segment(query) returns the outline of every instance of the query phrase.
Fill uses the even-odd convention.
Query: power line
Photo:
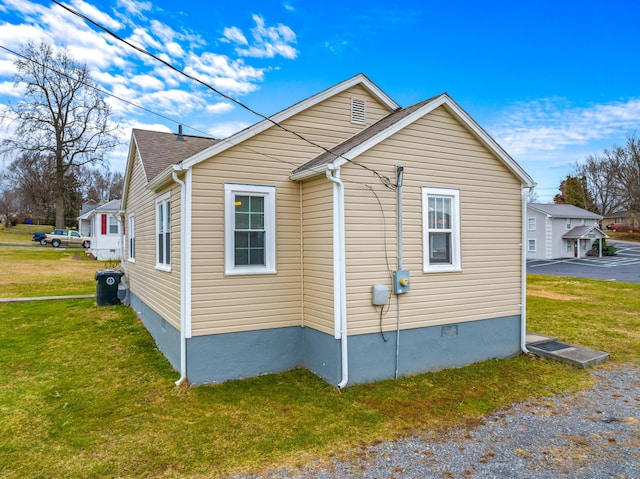
[[[124,44],[162,64],[181,75],[204,86],[225,99],[237,105],[258,117],[270,123],[284,131],[295,136],[308,144],[318,148],[329,154],[334,156],[336,159],[341,158],[372,173],[377,176],[384,185],[389,188],[397,187],[387,178],[375,170],[364,165],[358,162],[347,158],[340,154],[335,153],[331,150],[313,141],[308,139],[299,133],[286,127],[267,116],[253,109],[242,102],[226,94],[204,81],[183,71],[167,61],[157,56],[145,49],[136,45],[121,37],[109,29],[83,14],[61,3],[57,0],[51,0],[57,5],[71,13],[88,22]]]
[[[48,65],[43,64],[22,54],[0,44],[0,48],[12,54],[46,69],[50,70],[59,75],[70,79],[112,98],[142,110],[176,124],[184,126],[192,130],[203,134],[205,138],[217,139],[208,133],[186,124],[184,122],[171,118],[125,99],[103,89],[95,85],[71,76],[68,74],[55,69]],[[288,165],[297,168],[298,164],[291,162],[269,155],[265,153],[231,141],[227,139],[220,139],[219,143],[227,142],[233,146],[237,146],[245,150]]]
[[[49,65],[45,65],[37,61],[0,44],[0,48],[12,54],[30,62],[34,63],[39,66],[50,70],[57,74],[75,81],[89,88],[91,88],[103,94],[116,99],[122,102],[174,123],[185,126],[190,129],[201,133],[207,137],[212,137],[209,133],[200,130],[194,127],[187,125],[182,122],[166,116],[118,96],[95,85],[81,80],[53,68]]]

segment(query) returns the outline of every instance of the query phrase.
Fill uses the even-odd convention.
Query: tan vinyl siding
[[[322,150],[277,127],[271,128],[193,167],[192,224],[192,330],[193,336],[302,325],[302,309],[301,218],[300,185],[288,179],[291,170],[322,152]],[[277,274],[262,274],[225,276],[224,239],[224,183],[276,186],[276,260]],[[368,124],[388,114],[388,110],[379,104],[362,88],[357,86],[322,102],[284,121],[282,125],[301,134],[306,138],[325,147],[331,147],[349,137],[366,126],[351,124],[351,96],[356,95],[366,99]],[[312,322],[327,321],[326,314],[311,317]],[[326,301],[323,297],[317,309],[324,311]],[[318,286],[323,291],[327,289],[323,277]],[[331,189],[326,199],[331,202]],[[332,323],[332,309],[329,318]]]
[[[180,220],[180,190],[176,188],[171,189],[171,272],[161,271],[156,268],[156,222],[155,199],[165,191],[158,193],[149,190],[146,186],[146,178],[140,161],[137,156],[132,168],[130,187],[128,194],[129,198],[125,218],[131,213],[135,214],[136,230],[136,255],[135,262],[126,262],[127,278],[131,291],[147,305],[177,329],[180,329],[180,298],[179,294],[180,266]]]
[[[304,277],[304,325],[329,334],[334,334],[333,241],[333,201],[332,184],[324,177],[319,177],[304,183],[303,188],[303,199]]]
[[[395,181],[395,165],[405,166],[403,197],[403,267],[411,272],[411,291],[401,297],[401,325],[402,329],[520,314],[521,236],[520,182],[498,160],[443,108],[439,108],[356,159]],[[348,318],[350,334],[379,332],[379,312],[371,304],[371,285],[378,283],[386,284],[392,290],[385,252],[392,270],[396,268],[396,192],[384,187],[367,171],[347,163],[341,172],[346,185]],[[460,189],[462,272],[423,273],[422,186]],[[391,306],[383,318],[383,330],[396,329],[396,296],[392,295]],[[374,188],[383,205],[387,226],[385,240],[380,208],[376,199],[365,184]]]
[[[300,324],[301,301],[300,282],[300,251],[299,186],[288,180],[287,175],[288,168],[277,162],[268,170],[270,178],[263,172],[251,167],[253,163],[226,154],[194,166],[193,183],[192,222],[193,226],[192,247],[192,333],[196,335],[292,326]],[[228,183],[276,186],[276,262],[277,274],[261,274],[226,276],[224,250],[224,185]]]

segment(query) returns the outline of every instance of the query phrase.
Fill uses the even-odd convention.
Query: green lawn
[[[173,383],[179,376],[156,349],[151,338],[129,307],[97,307],[92,299],[0,304],[0,434],[0,478],[213,478],[243,471],[256,471],[283,464],[293,465],[334,454],[357,454],[360,446],[410,433],[430,435],[445,428],[475,424],[482,415],[515,401],[588,387],[592,382],[588,372],[559,363],[522,355],[508,360],[494,360],[461,368],[349,388],[341,393],[304,369],[212,386],[176,387]],[[529,329],[610,352],[614,361],[598,367],[615,367],[616,363],[640,359],[640,285],[536,276],[530,276]],[[86,290],[96,288],[92,277],[87,282]]]

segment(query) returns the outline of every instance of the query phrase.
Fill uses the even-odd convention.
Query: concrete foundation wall
[[[520,353],[520,315],[485,320],[404,330],[400,331],[399,352],[396,362],[396,332],[348,336],[348,385],[367,383],[391,378],[403,376],[461,366],[494,358],[508,358]],[[328,334],[310,328],[290,327],[284,328],[193,337],[187,340],[187,375],[191,384],[214,383],[284,371],[299,367],[305,367],[332,385],[337,385],[342,379],[341,341]],[[158,347],[174,368],[179,369],[180,347],[180,333],[132,294],[131,306],[137,313],[155,340]]]

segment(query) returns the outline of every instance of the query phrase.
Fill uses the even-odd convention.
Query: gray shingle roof
[[[589,226],[579,226],[572,229],[561,237],[564,239],[579,239],[592,232],[595,232],[596,236],[604,238],[608,237],[600,228],[595,225]]]
[[[549,204],[531,203],[526,206],[553,217],[572,218],[599,219],[603,217],[599,215],[573,205],[565,204]]]
[[[364,142],[370,139],[379,133],[392,126],[422,107],[438,97],[433,97],[403,109],[396,110],[364,130],[351,137],[342,143],[330,148],[330,152],[323,153],[293,170],[292,175],[321,166],[330,164],[337,158]]]
[[[150,182],[170,165],[176,164],[220,141],[216,139],[186,135],[182,135],[183,140],[177,140],[177,134],[138,129],[133,129],[133,133],[148,181]]]

